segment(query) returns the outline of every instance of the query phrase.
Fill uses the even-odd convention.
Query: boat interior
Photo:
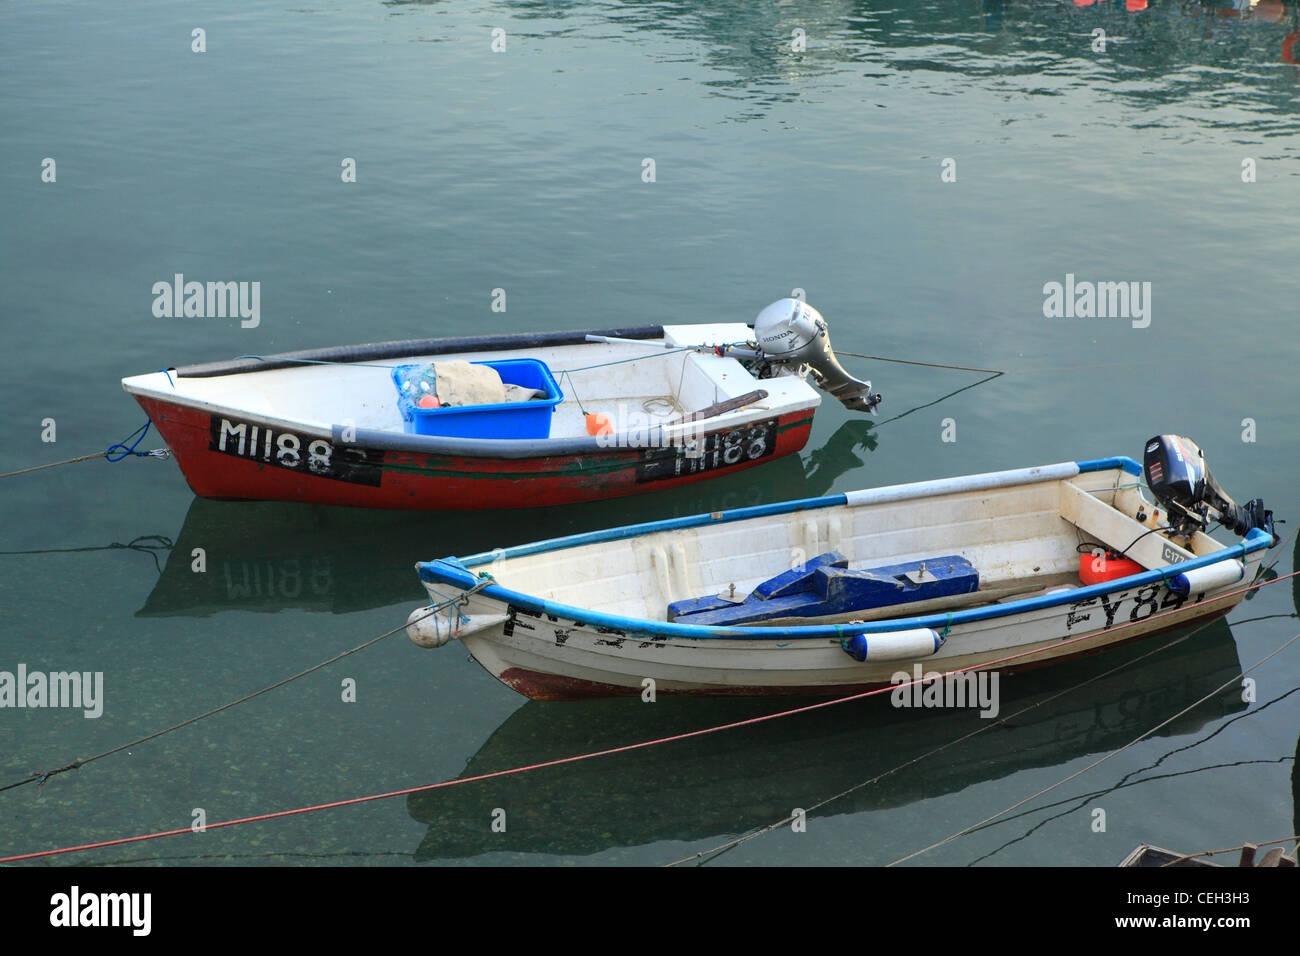
[[[209,377],[183,377],[156,372],[123,380],[126,389],[235,415],[263,418],[287,428],[306,427],[328,431],[332,425],[351,423],[357,428],[401,432],[410,430],[399,411],[397,390],[391,375],[394,366],[461,359],[472,362],[530,358],[545,362],[564,396],[551,421],[550,438],[580,437],[588,434],[585,413],[605,414],[614,433],[659,425],[762,387],[769,396],[739,411],[749,417],[771,410],[818,406],[819,394],[796,373],[758,381],[735,359],[683,348],[745,341],[753,332],[741,323],[665,327],[665,337],[642,342],[590,343],[521,350],[471,352],[430,356],[415,355],[364,363],[301,364],[292,367]]]
[[[840,552],[850,569],[870,569],[955,556],[965,559],[980,575],[976,592],[833,616],[797,619],[797,623],[834,623],[898,617],[1031,597],[1059,588],[1080,588],[1080,555],[1097,546],[1123,552],[1147,570],[1218,551],[1225,546],[1201,532],[1189,542],[1159,534],[1162,516],[1131,473],[1118,469],[1080,473],[1073,478],[872,503],[847,504],[648,533],[496,560],[490,571],[507,588],[562,603],[632,617],[665,621],[669,604],[716,594],[743,601],[758,585],[829,552]],[[764,625],[796,622],[792,618],[753,622]]]

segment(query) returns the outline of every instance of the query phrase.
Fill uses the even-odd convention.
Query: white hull
[[[1084,539],[1122,550],[1161,520],[1158,510],[1143,498],[1122,466],[1085,469],[1069,464],[848,494],[814,506],[751,517],[705,516],[693,527],[626,529],[521,548],[462,562],[473,573],[487,569],[498,584],[468,597],[466,606],[438,615],[436,644],[453,631],[485,669],[523,694],[545,699],[641,692],[650,678],[657,693],[718,694],[821,692],[883,684],[920,662],[925,672],[994,668],[1007,670],[1069,657],[1226,612],[1240,602],[1270,539],[1254,531],[1245,544],[1227,546],[1199,533],[1187,551],[1158,533],[1146,534],[1128,551],[1143,567],[1157,572],[1193,561],[1230,572],[1203,592],[1176,594],[1158,572],[1083,588],[1078,579],[1078,542]],[[1047,594],[919,616],[905,614],[867,625],[818,620],[807,626],[709,628],[665,624],[664,609],[671,600],[725,591],[734,583],[739,594],[796,563],[832,549],[841,551],[856,569],[958,553],[981,571],[981,593],[1012,585],[1043,588]],[[889,633],[929,627],[942,634],[936,652],[902,659],[856,661],[841,647],[841,636],[866,630],[870,641],[887,641]],[[458,568],[435,562],[419,567],[435,601],[455,593],[447,587]],[[1075,590],[1049,593],[1072,580]]]

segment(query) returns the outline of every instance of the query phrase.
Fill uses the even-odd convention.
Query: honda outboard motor
[[[830,345],[826,322],[818,311],[800,300],[788,298],[773,303],[761,311],[753,323],[756,341],[762,358],[773,363],[792,365],[808,365],[816,377],[818,386],[836,398],[849,409],[874,413],[883,396],[871,391],[871,383],[856,379],[841,366]]]
[[[1236,535],[1245,535],[1253,528],[1258,528],[1275,537],[1273,511],[1266,510],[1261,499],[1255,499],[1242,508],[1226,494],[1207,468],[1202,450],[1189,439],[1173,435],[1158,435],[1147,442],[1144,455],[1144,474],[1152,493],[1168,512],[1171,527],[1177,535],[1189,536],[1198,530],[1205,530],[1212,518]]]

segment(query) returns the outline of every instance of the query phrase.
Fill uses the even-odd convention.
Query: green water
[[[143,420],[118,379],[162,366],[356,341],[674,321],[745,320],[797,287],[827,316],[838,350],[1006,370],[984,385],[971,373],[845,359],[887,396],[875,428],[824,404],[803,456],[688,489],[542,513],[417,515],[195,500],[172,462],[85,463],[2,481],[0,669],[103,671],[106,703],[98,720],[67,710],[0,710],[0,785],[108,749],[255,690],[396,626],[424,599],[411,563],[615,524],[917,479],[1120,454],[1137,457],[1152,433],[1187,433],[1205,448],[1216,476],[1239,500],[1259,496],[1297,527],[1297,240],[1300,69],[1282,59],[1300,15],[1276,5],[1247,16],[1201,3],[926,2],[210,3],[10,3],[0,5],[0,248],[5,344],[0,356],[2,471],[100,450]],[[1294,834],[1300,644],[1255,671],[1256,702],[1217,688],[1298,632],[1296,590],[1287,582],[1265,588],[1222,623],[1145,658],[1169,637],[1002,683],[1003,712],[1038,704],[1022,716],[815,809],[803,834],[783,827],[719,857],[718,863],[879,864],[904,856],[1066,777],[1208,695],[1208,700],[1146,740],[992,825],[915,859],[912,864],[1114,864],[1140,841],[1190,851]],[[48,783],[0,793],[0,856],[187,826],[200,806],[210,822],[408,787],[722,723],[778,709],[772,701],[525,703],[453,647],[421,652],[400,635],[276,692]],[[707,849],[872,779],[986,724],[971,713],[916,713],[867,702],[518,778],[58,858],[56,863],[664,863]],[[194,280],[261,282],[261,321],[154,318],[151,286],[179,272]],[[1151,320],[1043,317],[1044,285],[1078,280],[1151,282]],[[208,553],[206,574],[189,571],[194,547]],[[357,183],[340,182],[343,159],[356,159]],[[193,28],[206,29],[206,53],[191,52]],[[340,701],[343,679],[356,680],[357,702]],[[494,288],[507,290],[507,312],[491,311]],[[57,442],[42,443],[43,419],[55,419]],[[506,833],[490,830],[495,808],[506,809]],[[44,158],[56,160],[56,182],[41,182]]]

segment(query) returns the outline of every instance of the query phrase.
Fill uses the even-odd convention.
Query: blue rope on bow
[[[152,422],[147,418],[145,424],[138,428],[120,442],[109,446],[105,453],[107,460],[114,463],[132,455],[139,457],[149,457],[151,453],[136,451],[137,447],[147,434]],[[115,449],[122,449],[121,454],[114,455]],[[128,446],[126,442],[130,441],[134,436],[136,440]]]

